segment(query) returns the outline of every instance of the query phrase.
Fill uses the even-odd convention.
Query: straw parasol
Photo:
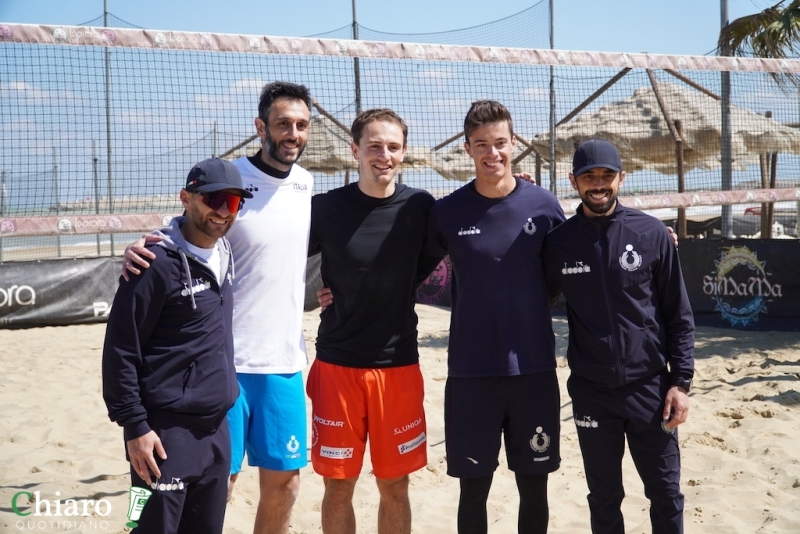
[[[473,160],[467,153],[462,143],[453,146],[446,150],[432,152],[428,155],[430,167],[443,177],[450,180],[461,181],[463,182],[475,177],[475,165]],[[523,152],[525,148],[522,144],[518,142],[512,154],[512,159],[516,159]],[[522,167],[513,166],[514,173],[520,171]]]
[[[299,161],[300,166],[313,173],[332,174],[345,171],[358,171],[358,165],[352,153],[350,146],[351,140],[350,133],[325,115],[319,114],[311,117],[308,140],[304,151]],[[408,147],[401,170],[427,166],[428,162],[427,150],[417,147]],[[250,142],[238,149],[227,154],[226,158],[233,159],[243,156],[253,156],[262,147],[255,136]]]
[[[604,106],[592,114],[583,114],[557,129],[556,157],[569,165],[576,145],[589,138],[597,137],[609,140],[618,147],[626,169],[632,171],[648,168],[667,174],[676,174],[675,142],[658,104],[653,87],[640,87],[630,97]],[[681,119],[683,130],[685,169],[699,168],[710,169],[720,166],[721,110],[719,102],[712,97],[690,88],[662,81],[659,85],[662,98],[673,119]],[[749,110],[732,106],[731,111],[732,141],[732,158],[734,168],[743,169],[747,163],[758,163],[760,154],[767,152],[784,152],[800,154],[800,132]],[[533,144],[545,154],[549,149],[549,132],[544,132],[533,139]]]

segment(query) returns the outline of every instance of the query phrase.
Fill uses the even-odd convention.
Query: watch
[[[677,386],[682,388],[686,391],[687,395],[691,389],[692,383],[692,379],[679,378],[673,379],[672,385]]]

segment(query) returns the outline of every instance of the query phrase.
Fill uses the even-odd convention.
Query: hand
[[[520,172],[522,173],[517,173],[513,175],[514,177],[531,183],[535,185],[537,185],[533,176],[528,172]]]
[[[159,437],[153,430],[138,438],[127,441],[126,445],[129,458],[131,463],[139,477],[149,485],[152,483],[150,471],[158,478],[162,476],[159,468],[153,455],[154,450],[162,460],[166,460],[167,456]]]
[[[678,386],[672,386],[668,391],[666,396],[664,410],[662,415],[666,428],[670,430],[675,428],[686,421],[688,417],[689,407],[689,398],[687,392],[682,388]]]
[[[678,248],[678,237],[674,230],[671,226],[667,226],[667,229],[669,233],[670,237],[671,237],[675,247]]]
[[[333,302],[333,297],[330,288],[326,287],[322,287],[321,289],[317,291],[317,297],[322,311],[328,308]]]
[[[156,257],[154,253],[145,248],[145,243],[156,243],[164,240],[160,237],[152,234],[147,234],[137,240],[126,247],[121,272],[122,277],[127,281],[130,281],[130,277],[129,272],[138,275],[142,272],[134,266],[136,264],[144,268],[149,268],[150,264],[143,258],[148,258],[152,260]]]

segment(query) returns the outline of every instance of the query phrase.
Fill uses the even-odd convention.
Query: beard
[[[264,144],[266,147],[268,156],[275,161],[283,165],[290,166],[294,164],[301,156],[306,146],[305,144],[301,144],[298,139],[298,152],[296,157],[290,160],[284,157],[280,153],[280,143],[275,143],[269,132],[268,127],[265,131],[265,139]]]
[[[598,189],[587,191],[582,195],[583,205],[593,213],[597,215],[604,215],[610,211],[614,206],[617,200],[617,195],[610,189]],[[608,195],[608,199],[601,204],[599,204],[591,199],[590,194],[593,193],[605,193]]]

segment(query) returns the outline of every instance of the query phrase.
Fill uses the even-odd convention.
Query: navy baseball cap
[[[622,168],[620,156],[615,146],[611,143],[605,140],[599,139],[591,139],[582,143],[575,152],[573,159],[573,175],[577,176],[595,168],[607,168],[617,172],[621,172]]]
[[[187,177],[185,189],[192,191],[203,193],[208,193],[215,192],[227,189],[238,189],[243,198],[253,198],[253,195],[243,187],[242,177],[237,167],[230,162],[226,160],[218,158],[210,158],[196,164],[190,171]]]

